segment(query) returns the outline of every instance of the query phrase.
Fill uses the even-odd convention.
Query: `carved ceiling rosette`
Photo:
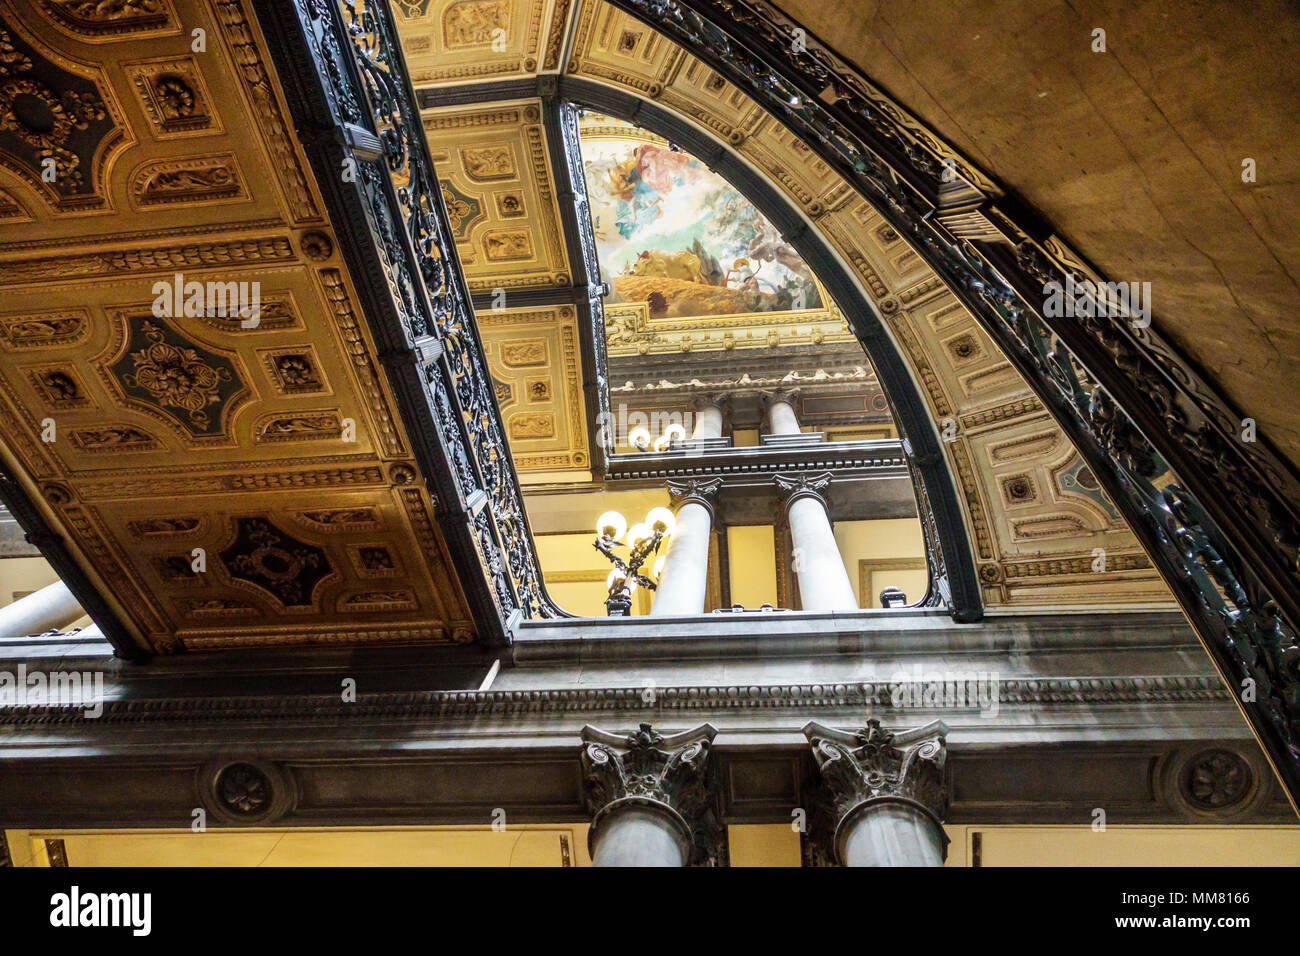
[[[874,717],[860,731],[845,731],[810,722],[803,728],[821,775],[822,785],[817,816],[826,817],[828,826],[813,828],[823,840],[829,838],[835,859],[842,860],[842,844],[851,823],[870,807],[887,801],[912,806],[934,822],[947,846],[942,824],[949,803],[945,780],[947,726],[940,720],[899,734],[885,730]]]
[[[718,865],[726,844],[719,806],[715,767],[709,758],[716,729],[709,723],[676,734],[664,735],[653,729],[651,723],[641,723],[637,731],[626,735],[612,734],[587,724],[581,732],[584,802],[593,819],[588,839],[594,853],[594,838],[601,823],[619,808],[631,805],[656,809],[671,821],[684,845],[690,846],[689,859],[693,865]]]
[[[17,173],[61,209],[71,205],[103,205],[101,169],[97,169],[112,142],[120,141],[122,132],[97,82],[69,71],[46,57],[0,20],[0,164]]]

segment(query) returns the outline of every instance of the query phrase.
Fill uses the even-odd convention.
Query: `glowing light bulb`
[[[596,531],[597,535],[617,541],[621,539],[626,532],[628,527],[626,519],[622,514],[617,511],[612,510],[604,513],[599,516],[596,523]]]
[[[632,429],[628,436],[629,444],[639,450],[644,451],[651,447],[651,437],[647,428],[641,426]]]
[[[676,519],[674,513],[668,508],[660,506],[651,509],[646,515],[645,522],[652,530],[662,531],[665,536],[670,536],[675,529]]]
[[[679,423],[672,423],[667,426],[662,437],[670,442],[674,440],[682,440],[686,438],[686,431],[683,425]]]
[[[623,585],[626,581],[626,576],[625,572],[615,566],[607,577],[607,589],[612,590]]]
[[[635,549],[653,536],[653,531],[646,523],[637,523],[630,528],[627,535],[627,543],[629,547]]]

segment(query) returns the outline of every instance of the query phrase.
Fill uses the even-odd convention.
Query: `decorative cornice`
[[[611,476],[622,479],[649,480],[698,471],[707,473],[725,462],[728,485],[737,477],[748,477],[750,485],[762,482],[771,474],[787,472],[796,467],[806,470],[833,470],[842,476],[849,472],[870,473],[872,478],[891,477],[906,477],[908,460],[900,443],[874,440],[858,442],[830,442],[793,448],[767,445],[717,450],[697,451],[685,446],[674,452],[621,453],[611,457]]]
[[[248,696],[217,696],[103,701],[103,714],[96,719],[85,718],[85,702],[65,705],[0,706],[0,726],[163,723],[188,724],[286,719],[329,722],[344,720],[447,720],[621,712],[645,713],[644,687],[639,687],[536,690],[392,692],[359,695],[354,703],[342,703],[338,695]],[[837,710],[918,711],[910,702],[924,697],[906,689],[913,684],[923,690],[925,682],[878,681],[806,684],[677,686],[656,689],[655,711],[666,711]],[[1137,677],[1071,677],[998,680],[997,695],[1000,709],[1132,704],[1229,704],[1233,698],[1216,677],[1178,675]],[[972,700],[967,707],[943,707],[946,713],[979,712],[981,703]]]
[[[851,824],[867,810],[883,803],[904,804],[918,810],[930,819],[939,831],[946,852],[947,838],[943,834],[942,823],[947,811],[948,797],[944,776],[947,726],[941,721],[934,721],[922,727],[900,733],[883,730],[878,719],[871,718],[863,729],[850,733],[809,721],[804,728],[820,772],[834,822],[832,842],[836,858],[843,863],[843,843]]]
[[[648,723],[642,722],[637,731],[626,735],[611,734],[587,724],[581,732],[584,801],[592,819],[588,840],[593,855],[600,825],[621,808],[634,806],[654,808],[672,822],[691,863],[715,864],[725,842],[718,799],[720,792],[709,756],[717,730],[709,723],[676,734],[662,735]]]

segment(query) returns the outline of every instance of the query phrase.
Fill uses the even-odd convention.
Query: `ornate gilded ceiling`
[[[427,112],[423,120],[471,293],[502,291],[505,305],[512,290],[536,286],[566,288],[572,280],[556,215],[552,173],[549,168],[537,101],[470,109]]]
[[[474,630],[425,490],[312,173],[303,159],[258,27],[245,0],[109,3],[0,1],[0,424],[6,465],[141,646],[156,652],[312,642],[468,641]],[[223,304],[239,297],[261,303],[255,322]]]
[[[157,651],[308,642],[464,641],[474,633],[437,524],[312,172],[305,163],[247,0],[110,4],[0,0],[0,420],[6,464],[140,645]],[[1166,592],[1141,550],[1053,421],[970,315],[852,188],[740,91],[653,31],[602,3],[431,0],[396,4],[415,85],[437,90],[558,71],[642,95],[705,130],[752,165],[821,232],[883,316],[945,441],[988,605],[1163,600]],[[527,299],[540,290],[562,297],[574,279],[539,96],[516,90],[487,102],[446,102],[422,117],[471,291],[477,296],[480,330],[516,463],[525,474],[581,476],[590,466],[588,390],[574,305]],[[606,331],[612,354],[633,359],[846,344],[844,322],[828,298],[822,311],[681,321],[635,303],[611,304]],[[255,326],[210,310],[158,309],[158,287],[180,279],[258,291],[262,310]]]
[[[986,604],[1166,601],[1169,594],[1146,556],[1055,422],[968,312],[917,255],[846,181],[833,171],[788,130],[718,74],[644,24],[599,1],[580,4],[491,0],[477,4],[423,4],[420,19],[398,20],[407,46],[426,33],[432,46],[449,10],[476,5],[493,18],[518,24],[547,23],[545,47],[568,55],[544,56],[527,31],[514,36],[522,45],[516,54],[479,60],[474,74],[416,77],[415,84],[452,92],[461,83],[508,80],[555,70],[639,95],[704,130],[758,171],[821,232],[883,317],[944,440],[943,449],[963,504]],[[429,130],[432,147],[450,158],[462,142],[492,141],[509,152],[515,170],[531,157],[527,138],[537,119],[526,110],[529,100],[443,107],[425,113],[450,127]],[[607,333],[613,354],[641,354],[702,345],[697,330],[676,329],[630,307],[607,305]],[[496,202],[483,182],[471,184],[460,159],[451,158],[451,184],[482,209],[460,247],[474,288],[505,287],[505,270],[488,265],[486,235],[502,226],[492,216]],[[532,252],[539,255],[557,226],[553,205],[530,210],[520,228],[532,237]],[[528,259],[529,285],[545,282],[548,266]],[[535,162],[539,195],[552,188],[553,173]],[[712,331],[705,347],[724,348],[728,329]],[[816,330],[805,321],[799,333],[811,337]],[[502,115],[516,115],[512,131]],[[836,334],[828,322],[823,336]]]
[[[482,336],[516,467],[523,471],[537,472],[589,467],[576,315],[571,305],[522,310],[482,311],[478,314]]]

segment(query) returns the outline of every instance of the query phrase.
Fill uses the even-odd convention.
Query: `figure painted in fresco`
[[[670,316],[718,315],[821,308],[821,299],[811,271],[773,225],[741,194],[686,152],[631,136],[595,138],[583,145],[591,211],[602,271],[613,288],[611,301],[653,301],[655,314]]]

